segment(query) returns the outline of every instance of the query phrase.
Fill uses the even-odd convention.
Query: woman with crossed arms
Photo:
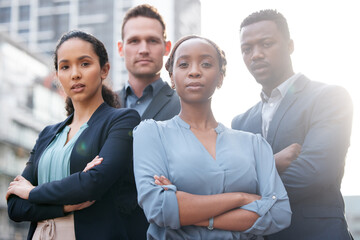
[[[103,84],[110,70],[107,52],[103,44],[96,37],[81,31],[70,31],[62,36],[55,50],[54,62],[56,73],[64,91],[67,95],[66,108],[68,116],[63,122],[46,127],[40,134],[24,171],[11,182],[7,192],[8,208],[9,217],[15,221],[31,221],[28,239],[50,239],[54,240],[89,239],[145,239],[145,230],[141,231],[140,224],[147,223],[141,209],[137,207],[135,185],[132,167],[132,130],[141,120],[136,110],[126,109],[116,109],[119,105],[116,94]]]
[[[147,234],[148,239],[252,239],[259,235],[271,234],[285,228],[290,224],[291,212],[286,191],[277,172],[271,148],[261,136],[229,129],[215,120],[211,108],[211,100],[216,88],[221,88],[226,68],[226,59],[224,54],[215,43],[205,38],[194,36],[186,36],[176,43],[166,64],[166,68],[170,74],[172,85],[176,90],[181,100],[181,113],[168,121],[144,120],[134,131],[134,168],[139,202],[150,224]]]

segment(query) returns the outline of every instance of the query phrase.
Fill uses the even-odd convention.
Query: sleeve
[[[152,120],[147,120],[139,125],[134,132],[134,166],[135,178],[138,194],[138,201],[140,206],[142,207],[147,218],[150,223],[154,223],[160,227],[168,227],[174,229],[180,228],[180,224],[178,204],[176,196],[177,188],[173,185],[159,186],[154,183],[154,175],[163,175],[169,178],[167,166],[167,157],[156,123]],[[162,188],[167,187],[167,192]]]
[[[63,206],[59,205],[42,205],[31,203],[27,200],[22,199],[15,195],[11,195],[7,201],[9,218],[16,222],[25,221],[37,221],[64,216],[63,210]],[[39,136],[33,149],[30,154],[30,157],[22,174],[23,177],[25,178],[35,186],[37,185],[36,174],[36,170],[34,161],[35,155],[39,142],[42,138],[42,136],[46,130],[46,128]]]
[[[86,172],[79,172],[72,174],[64,179],[43,184],[33,189],[29,195],[29,201],[34,203],[43,204],[61,204],[59,205],[75,204],[91,200],[100,200],[103,196],[121,176],[126,176],[132,161],[132,130],[140,121],[139,116],[135,110],[126,112],[134,114],[123,114],[112,119],[112,123],[106,139],[98,155],[104,159],[102,163],[92,168]]]
[[[253,142],[258,183],[258,193],[262,198],[249,204],[243,206],[240,208],[255,212],[260,216],[251,228],[245,231],[245,233],[251,233],[257,235],[268,235],[279,231],[289,226],[291,219],[291,211],[288,196],[283,184],[277,172],[271,147],[260,135],[256,135]]]
[[[337,186],[341,181],[344,171],[345,159],[350,142],[353,109],[351,99],[346,90],[341,87],[332,86],[328,86],[319,95],[314,103],[309,124],[309,128],[303,143],[301,153],[281,175],[289,196],[292,202],[298,202],[305,198],[308,198],[322,190],[332,186]]]

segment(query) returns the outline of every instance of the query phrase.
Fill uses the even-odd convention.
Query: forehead
[[[159,21],[157,19],[139,16],[140,17],[134,17],[129,19],[124,26],[123,33],[123,38],[141,37],[150,36],[156,36],[162,38],[163,38],[163,28]]]
[[[283,37],[277,26],[275,22],[267,20],[266,21],[262,21],[251,24],[246,26],[242,28],[240,34],[240,38],[241,44],[245,44],[261,40],[268,38],[278,38]]]
[[[213,45],[212,45],[207,41],[203,39],[195,38],[187,40],[186,41],[180,44],[175,53],[175,59],[185,55],[188,56],[194,57],[203,56],[210,56],[214,58],[214,59],[218,59],[217,52],[214,47]]]
[[[75,54],[81,54],[92,55],[96,55],[96,54],[92,46],[92,44],[79,38],[72,38],[62,43],[57,52],[57,53],[59,59],[62,55]]]

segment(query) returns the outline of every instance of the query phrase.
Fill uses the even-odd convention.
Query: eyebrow
[[[86,58],[92,59],[92,57],[88,55],[85,55],[78,57],[77,60],[82,60]],[[63,62],[69,62],[69,60],[65,59],[63,59],[59,61],[59,64]]]
[[[199,56],[202,58],[210,58],[214,59],[214,57],[212,55],[208,54],[203,54]],[[190,55],[182,55],[177,58],[179,59],[189,59],[190,57]]]

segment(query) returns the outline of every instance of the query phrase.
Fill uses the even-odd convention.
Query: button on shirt
[[[162,79],[159,78],[159,79],[149,85],[144,89],[141,97],[139,98],[135,95],[129,83],[127,82],[125,83],[126,95],[126,107],[128,108],[132,108],[138,111],[138,112],[141,117],[151,102],[153,98],[160,90],[164,85],[165,84]]]
[[[267,132],[268,134],[269,127],[274,115],[280,104],[285,95],[291,86],[292,86],[296,79],[298,79],[301,74],[297,73],[281,84],[272,91],[270,97],[268,96],[263,92],[261,92],[261,96],[263,104],[262,109],[262,133],[265,138],[267,137]]]

